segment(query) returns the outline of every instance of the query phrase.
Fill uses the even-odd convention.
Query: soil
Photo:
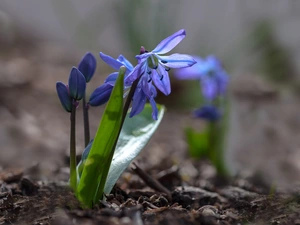
[[[243,224],[300,224],[300,191],[295,191],[288,194],[274,189],[261,182],[258,177],[247,178],[237,177],[227,180],[214,176],[209,179],[204,179],[200,176],[186,182],[180,173],[180,169],[176,166],[169,168],[155,168],[145,171],[137,165],[133,165],[132,169],[128,169],[120,179],[110,195],[106,196],[107,201],[102,201],[92,209],[83,209],[68,187],[67,181],[53,182],[34,181],[27,172],[20,169],[2,171],[0,175],[1,184],[0,195],[0,224],[54,224],[58,225],[79,224],[100,224],[115,225],[119,224],[150,225],[162,224],[171,225],[188,224],[192,225]],[[201,166],[205,170],[211,170],[211,165],[206,161],[196,162],[190,161],[197,167]],[[164,192],[155,185],[153,185],[153,181],[166,188]],[[135,172],[138,167],[141,172]]]

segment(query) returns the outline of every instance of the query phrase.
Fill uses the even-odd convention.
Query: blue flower
[[[205,98],[210,101],[216,98],[216,97],[224,95],[226,91],[228,83],[229,77],[228,75],[222,66],[219,60],[214,56],[209,56],[205,59],[199,58],[201,57],[194,56],[194,59],[198,62],[194,66],[187,68],[180,69],[175,72],[175,76],[180,79],[200,80],[202,89],[202,93]]]
[[[144,108],[145,104],[148,99],[152,107],[153,111],[152,115],[153,119],[157,120],[158,111],[154,99],[157,94],[156,90],[152,83],[150,75],[146,73],[140,79],[135,91],[133,98],[132,104],[132,108],[130,113],[130,117],[139,114]],[[98,106],[107,102],[109,98],[118,75],[118,72],[114,72],[109,75],[101,86],[98,87],[92,94],[88,103],[92,106]],[[113,69],[118,70],[122,66],[126,66],[125,79],[134,68],[132,64],[123,56],[121,54],[116,60],[110,56],[104,54],[104,53],[100,52],[100,56],[102,60],[112,67]],[[125,94],[131,86],[131,85],[124,87]]]
[[[149,82],[149,76],[148,74],[144,74],[140,79],[138,84],[134,93],[132,104],[132,108],[130,113],[130,117],[134,117],[133,116],[138,114],[143,111],[147,99],[148,99],[152,107],[152,118],[157,121],[158,111],[155,100],[153,99],[156,97],[157,93],[156,89],[153,85],[152,82]]]
[[[69,90],[71,98],[78,101],[82,99],[85,93],[86,87],[86,80],[84,76],[77,68],[73,67],[71,70],[68,83]]]
[[[90,81],[94,74],[96,69],[96,65],[97,65],[96,59],[92,53],[89,52],[85,54],[85,55],[80,62],[78,66],[78,70],[83,74],[85,78],[87,83]]]
[[[72,108],[72,100],[70,95],[69,92],[67,85],[61,82],[57,82],[56,84],[56,88],[58,96],[63,107],[67,112],[71,112]]]
[[[221,114],[217,107],[216,107],[212,105],[205,105],[194,111],[194,113],[193,113],[196,118],[201,118],[203,119],[211,122],[219,120],[221,116]]]
[[[143,47],[141,47],[140,55],[137,55],[138,64],[132,71],[125,79],[125,85],[129,86],[137,79],[145,73],[147,73],[156,86],[160,91],[166,95],[169,95],[171,91],[170,81],[169,77],[168,72],[171,68],[183,68],[191,66],[197,62],[189,55],[180,54],[176,53],[169,56],[163,56],[161,55],[167,53],[170,51],[179,43],[183,40],[186,35],[186,31],[182,29],[168,37],[162,41],[157,45],[155,49],[149,52]]]
[[[95,89],[95,90],[91,95],[89,101],[89,105],[94,106],[99,106],[106,103],[108,101],[117,78],[118,74],[118,72],[112,72],[106,79],[102,85]],[[101,52],[100,51],[100,56],[102,60],[114,69],[118,71],[122,65],[126,67],[125,77],[126,76],[131,72],[134,67],[132,65],[125,57],[121,55],[116,59],[112,58],[112,57]],[[130,88],[129,86],[125,86],[125,91],[126,91]]]

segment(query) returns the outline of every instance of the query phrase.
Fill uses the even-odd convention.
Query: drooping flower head
[[[180,79],[195,80],[200,80],[202,92],[204,98],[210,101],[216,98],[216,97],[224,95],[226,91],[228,83],[229,77],[222,65],[220,61],[214,56],[209,56],[205,59],[199,58],[201,57],[193,56],[197,63],[191,67],[186,68],[175,71],[175,76]]]
[[[96,59],[92,53],[88,52],[87,52],[80,62],[78,66],[78,70],[83,74],[85,78],[87,83],[90,81],[94,74],[96,69],[96,65],[97,65]]]
[[[188,55],[175,53],[169,56],[163,56],[161,55],[167,53],[170,51],[179,43],[183,40],[186,35],[186,31],[182,29],[173,34],[162,41],[157,45],[155,49],[149,52],[143,47],[141,47],[140,55],[137,55],[136,58],[138,60],[138,64],[132,71],[125,79],[125,84],[130,85],[137,79],[141,76],[146,73],[149,75],[150,79],[159,90],[166,95],[169,95],[171,91],[170,81],[169,77],[168,72],[171,68],[183,68],[191,66],[197,62],[192,57]]]

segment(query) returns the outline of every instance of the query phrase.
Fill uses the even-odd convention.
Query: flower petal
[[[91,95],[89,101],[89,105],[94,106],[99,106],[107,102],[108,101],[112,91],[113,88],[114,87],[109,84],[107,84],[105,83],[94,90],[94,91]]]
[[[124,85],[127,86],[131,86],[134,81],[141,75],[146,71],[144,70],[143,69],[144,64],[137,64],[136,68],[135,66],[134,68],[128,75],[124,80]]]
[[[158,54],[164,54],[170,51],[179,43],[185,38],[186,34],[185,30],[183,29],[182,29],[178,31],[165,39],[159,43],[156,47],[152,52]]]
[[[146,101],[146,96],[143,91],[141,87],[137,87],[134,94],[133,98],[132,107],[130,114],[130,118],[138,114],[143,111]]]
[[[218,92],[218,88],[217,84],[214,79],[206,76],[206,77],[201,80],[202,93],[205,99],[206,99],[210,101],[214,99],[217,96]]]
[[[69,86],[70,95],[73,99],[77,100],[81,100],[83,97],[85,93],[86,87],[86,80],[84,76],[77,68],[73,67],[71,70],[69,78],[68,86]]]
[[[157,95],[157,91],[154,85],[151,84],[151,89],[150,87],[151,95],[154,99]]]
[[[138,63],[141,63],[142,62],[152,55],[154,54],[152,52],[148,52],[140,55],[136,55],[135,57],[138,61]]]
[[[85,76],[86,82],[89,82],[93,76],[95,72],[96,68],[96,63],[97,65],[96,59],[92,53],[89,52],[85,54],[85,55],[82,59],[78,66],[79,71]]]
[[[63,107],[67,112],[71,112],[72,108],[72,101],[70,96],[69,93],[67,86],[63,83],[61,82],[57,82],[56,84],[56,88],[58,96]]]
[[[220,73],[218,73],[218,78],[217,76],[218,82],[218,84],[219,94],[223,95],[226,92],[229,80],[229,75],[224,71],[220,71]]]
[[[147,97],[150,98],[150,97],[152,93],[150,89],[151,87],[151,82],[149,85],[148,80],[149,79],[150,79],[149,75],[148,74],[144,74],[141,78],[139,82],[140,83],[139,85],[141,86],[142,90]]]
[[[152,78],[155,85],[160,91],[166,95],[169,95],[171,92],[171,86],[169,77],[168,73],[163,66],[159,65],[159,66],[156,72],[156,70],[152,70]]]
[[[152,107],[152,118],[155,120],[159,119],[157,118],[158,116],[158,110],[156,104],[156,103],[153,97],[152,96],[149,100],[150,103]]]
[[[188,55],[175,53],[169,56],[160,56],[156,55],[158,59],[159,59],[161,64],[167,67],[172,68],[183,68],[191,66],[195,64],[196,62],[193,58],[192,56]]]
[[[109,75],[108,76],[104,82],[105,83],[109,84],[113,86],[114,86],[116,80],[118,76],[119,72],[114,72]]]
[[[130,71],[132,71],[134,68],[132,64],[122,55],[119,55],[118,60],[120,62]]]
[[[177,79],[188,80],[199,80],[201,76],[200,72],[202,67],[202,63],[206,62],[201,58],[196,56],[192,56],[193,58],[196,62],[195,64],[189,67],[181,68],[177,69],[174,71],[174,75]]]
[[[120,67],[124,65],[123,64],[117,60],[108,55],[105,54],[101,52],[99,54],[101,59],[107,64],[113,68],[113,69],[118,70],[119,70]]]

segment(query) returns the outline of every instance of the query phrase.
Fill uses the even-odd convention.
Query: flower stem
[[[75,100],[73,100],[72,105],[70,120],[70,185],[74,192],[76,192],[77,181],[76,170],[76,136],[75,138],[76,130],[76,104]]]
[[[89,120],[88,110],[89,108],[87,104],[86,103],[86,96],[84,93],[84,96],[82,100],[83,102],[83,112],[84,128],[84,135],[85,147],[89,144],[90,138]]]
[[[222,144],[222,129],[220,121],[210,121],[208,127],[209,125],[209,133],[210,141],[209,139],[210,155],[210,159],[216,168],[218,175],[219,175],[224,178],[228,176],[228,172],[225,163],[224,154],[224,150]]]
[[[134,81],[131,87],[125,103],[124,105],[122,119],[122,124],[123,124],[125,119],[130,105],[135,91],[138,83],[140,79],[141,75],[139,78]]]

